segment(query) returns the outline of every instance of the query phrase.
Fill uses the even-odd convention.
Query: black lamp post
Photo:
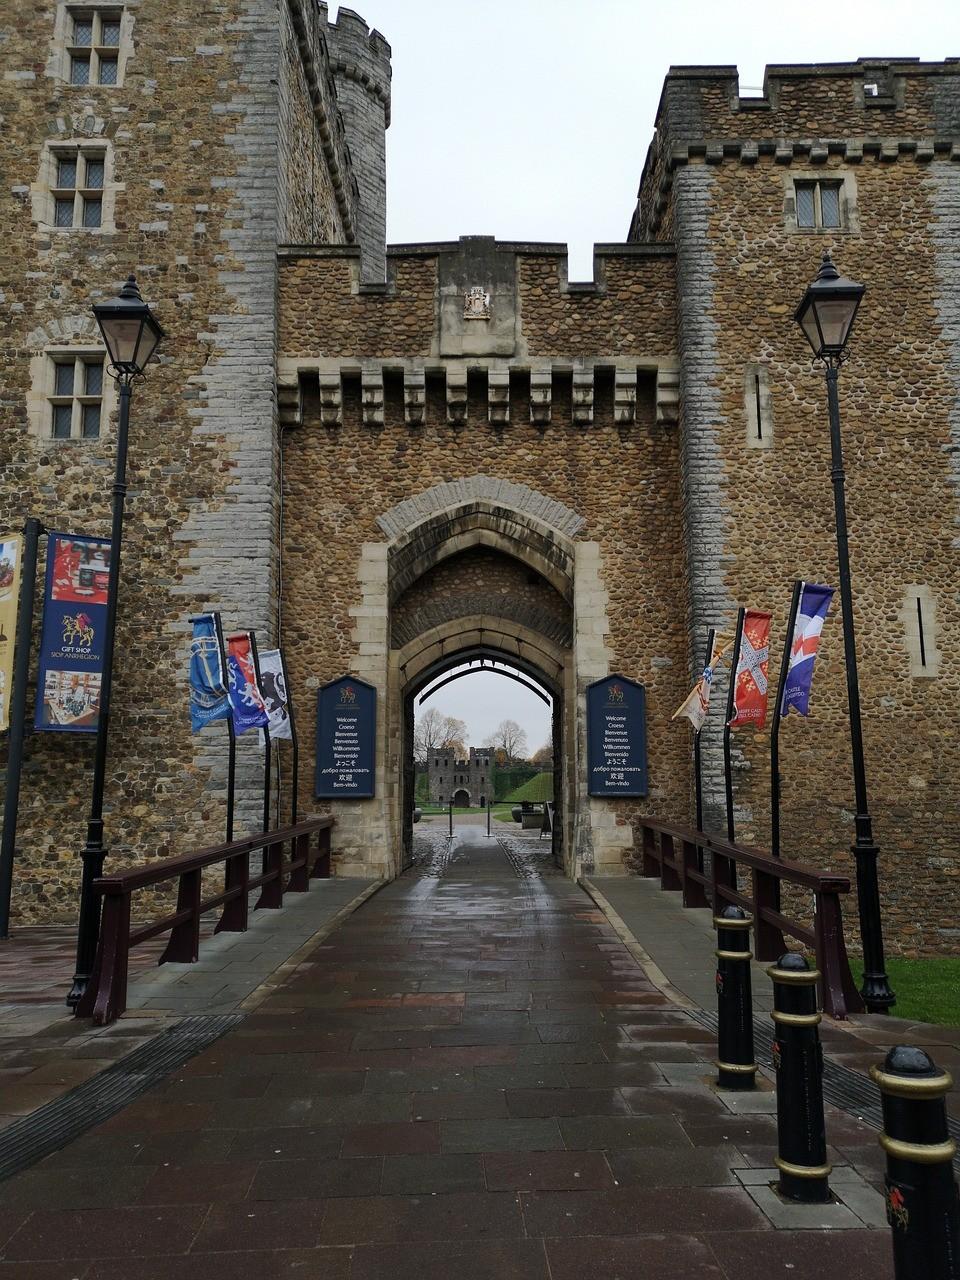
[[[841,441],[838,384],[839,369],[865,287],[839,275],[829,256],[825,253],[817,277],[808,287],[795,315],[817,359],[824,364],[827,384],[840,591],[856,808],[854,853],[856,861],[858,904],[864,960],[862,995],[869,1012],[886,1012],[895,1001],[885,970],[877,865],[879,850],[873,838],[867,799],[844,489],[845,479]]]
[[[112,493],[112,516],[106,628],[91,800],[86,843],[81,854],[83,859],[75,977],[66,1003],[75,1010],[85,990],[94,965],[100,925],[100,900],[93,890],[93,881],[101,874],[106,852],[104,845],[103,804],[118,597],[120,557],[126,483],[126,465],[132,380],[141,375],[165,334],[141,295],[134,276],[129,277],[116,299],[92,306],[107,352],[108,370],[118,383],[119,413],[115,475]]]

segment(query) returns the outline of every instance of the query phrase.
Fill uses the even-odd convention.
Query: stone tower
[[[368,28],[364,19],[351,10],[340,7],[336,23],[327,22],[327,5],[322,2],[319,6],[321,23],[325,30],[330,66],[335,79],[338,103],[360,193],[358,236],[362,249],[361,272],[363,281],[380,282],[385,278],[386,209],[385,133],[390,123],[391,48],[379,31]]]
[[[455,754],[443,748],[428,757],[429,800],[434,804],[447,804],[452,799],[459,804],[456,799],[458,792],[466,792],[469,806],[481,806],[493,798],[495,762],[492,749],[471,747],[468,759],[457,759]]]

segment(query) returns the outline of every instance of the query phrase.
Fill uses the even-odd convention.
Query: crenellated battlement
[[[389,127],[391,104],[391,46],[377,29],[367,27],[366,21],[354,11],[341,7],[335,22],[329,22],[327,3],[319,3],[321,25],[325,32],[331,67],[336,77],[355,83],[372,98],[382,105],[385,115],[385,127]]]
[[[766,67],[761,94],[743,92],[736,66],[673,66],[666,75],[656,115],[656,130],[647,153],[628,239],[652,239],[659,233],[674,169],[693,160],[717,165],[727,160],[751,165],[768,156],[777,164],[788,164],[797,158],[816,166],[836,155],[853,164],[872,157],[887,162],[907,155],[922,164],[939,156],[960,160],[960,58],[949,58],[941,62],[922,62],[918,59],[862,58],[850,63],[778,64]]]
[[[362,249],[362,273],[365,281],[383,281],[385,265],[386,221],[385,132],[390,123],[391,47],[379,32],[368,27],[364,19],[352,10],[340,8],[336,23],[329,22],[327,4],[319,3],[318,14],[352,160],[360,191],[358,240]]]
[[[363,283],[358,250],[352,246],[285,246],[280,249],[280,350],[278,377],[284,422],[299,421],[302,385],[318,380],[322,423],[333,427],[343,424],[344,388],[352,380],[360,386],[364,424],[377,427],[384,422],[385,380],[401,374],[405,421],[413,427],[424,424],[428,379],[439,387],[447,423],[465,422],[473,383],[487,422],[502,427],[518,416],[545,429],[554,421],[554,404],[569,401],[569,421],[586,428],[595,422],[595,405],[609,401],[612,419],[624,428],[645,419],[667,427],[677,419],[674,250],[670,244],[597,244],[594,251],[594,279],[586,283],[568,282],[566,244],[501,241],[476,235],[451,242],[391,246],[387,253],[387,280],[381,284]]]
[[[960,58],[928,63],[909,58],[896,59],[862,58],[853,63],[777,64],[765,68],[762,94],[742,92],[736,66],[671,66],[665,79],[654,123],[658,134],[668,134],[670,142],[711,138],[810,135],[810,120],[817,120],[817,135],[826,137],[914,131],[941,137],[956,133],[960,120]]]

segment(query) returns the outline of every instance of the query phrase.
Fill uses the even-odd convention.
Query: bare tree
[[[527,734],[515,721],[505,718],[485,741],[485,745],[498,750],[502,750],[508,763],[514,763],[524,759],[527,749]]]
[[[541,746],[531,757],[531,763],[538,765],[544,768],[550,768],[553,764],[553,746],[552,742],[548,741]]]
[[[417,718],[415,722],[413,747],[415,760],[425,763],[429,755],[440,750],[455,751],[465,755],[464,743],[467,735],[466,723],[458,718],[445,715],[435,707],[427,710]]]

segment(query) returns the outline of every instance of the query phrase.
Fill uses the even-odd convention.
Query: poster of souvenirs
[[[35,724],[36,730],[81,733],[96,733],[99,716],[104,644],[106,625],[110,553],[110,541],[52,532],[48,539],[39,676]]]

